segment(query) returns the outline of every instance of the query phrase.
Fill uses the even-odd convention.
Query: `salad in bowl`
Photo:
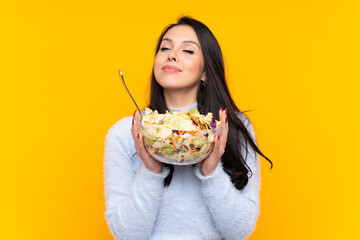
[[[144,145],[149,154],[160,162],[176,165],[186,165],[198,163],[206,158],[212,150],[214,145],[215,136],[221,133],[221,121],[215,120],[212,113],[208,113],[206,116],[199,113],[199,111],[195,108],[189,111],[185,110],[178,112],[171,111],[164,114],[159,114],[157,110],[154,111],[149,108],[145,108],[145,114],[140,122]]]

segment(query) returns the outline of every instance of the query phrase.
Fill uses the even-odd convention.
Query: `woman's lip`
[[[162,68],[164,70],[162,71],[174,73],[175,72],[180,72],[182,71],[178,68],[173,66],[167,65]]]

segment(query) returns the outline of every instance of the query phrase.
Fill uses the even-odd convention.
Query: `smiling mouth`
[[[172,73],[178,73],[182,71],[180,70],[167,68],[163,68],[164,73],[165,72]]]
[[[170,73],[174,73],[181,72],[182,70],[175,66],[171,65],[166,65],[162,67],[162,70],[165,72]]]

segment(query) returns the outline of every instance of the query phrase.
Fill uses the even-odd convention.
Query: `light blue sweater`
[[[203,176],[198,164],[185,166],[175,166],[172,181],[168,187],[163,186],[164,178],[169,174],[169,169],[164,166],[159,174],[153,173],[147,169],[137,154],[131,133],[132,115],[117,121],[108,131],[106,136],[104,157],[105,217],[106,221],[115,239],[136,240],[213,240],[218,239],[237,240],[247,238],[254,230],[259,213],[260,165],[257,154],[250,150],[246,160],[253,173],[247,185],[241,191],[237,190],[231,181],[229,175],[223,170],[221,162],[210,176]],[[241,113],[240,118],[245,124],[256,142],[253,125]],[[189,110],[198,106],[195,104],[185,107]],[[179,111],[185,108],[169,108],[170,110]],[[246,156],[244,148],[241,153]]]

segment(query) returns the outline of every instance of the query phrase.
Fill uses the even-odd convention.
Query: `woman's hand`
[[[149,155],[149,154],[146,150],[144,145],[142,136],[138,128],[139,114],[139,113],[136,109],[133,118],[132,126],[131,130],[135,145],[136,150],[139,156],[148,170],[155,173],[160,173],[160,172],[162,168],[162,163],[158,161]]]
[[[223,112],[222,108],[220,111],[219,109],[219,116],[221,123],[221,134],[216,136],[215,137],[215,143],[214,147],[212,151],[206,159],[200,162],[200,167],[203,175],[206,176],[210,175],[215,169],[217,165],[225,151],[226,144],[228,135],[228,127],[227,114],[227,110],[226,108]]]

